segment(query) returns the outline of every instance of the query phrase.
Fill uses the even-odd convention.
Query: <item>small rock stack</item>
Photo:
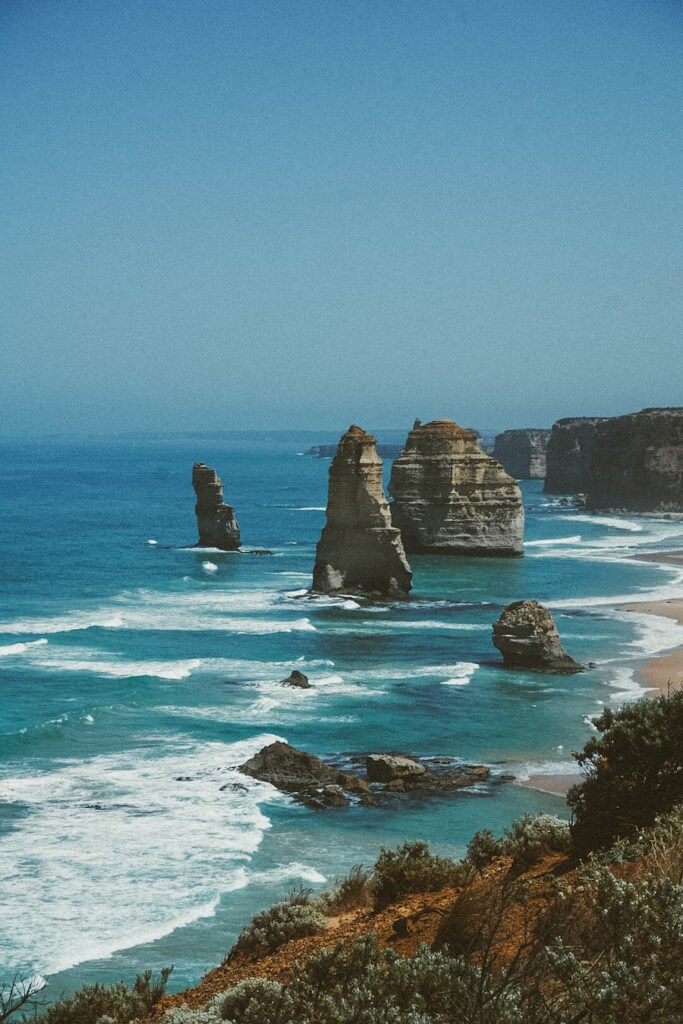
[[[238,550],[241,542],[239,526],[234,513],[234,508],[224,503],[222,483],[215,470],[200,462],[193,465],[192,484],[197,498],[195,509],[199,534],[198,547],[212,547],[227,551]]]
[[[533,599],[514,602],[507,606],[493,627],[493,643],[502,654],[505,666],[569,674],[582,671],[582,666],[569,656],[563,648],[555,623],[549,610]]]

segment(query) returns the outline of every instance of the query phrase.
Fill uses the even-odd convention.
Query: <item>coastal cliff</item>
[[[639,412],[605,420],[597,426],[586,483],[587,507],[594,512],[611,510],[645,512],[683,512],[683,408],[674,408],[649,408]]]
[[[406,558],[399,530],[392,525],[391,516],[382,486],[382,461],[377,454],[375,437],[353,424],[340,440],[335,457],[330,465],[326,523],[317,546],[313,578],[313,591],[325,593],[351,592],[369,596],[392,597],[405,597],[411,588],[412,574]]]
[[[199,536],[197,547],[213,547],[227,551],[239,550],[240,544],[240,529],[234,512],[234,508],[224,502],[222,483],[215,470],[198,461],[193,467],[192,483],[197,499],[195,507]]]
[[[551,430],[524,428],[504,431],[496,436],[492,454],[510,476],[516,479],[544,479],[546,475],[546,450]]]
[[[546,450],[546,476],[543,492],[553,494],[571,494],[584,493],[587,487],[588,475],[596,432],[599,425],[605,422],[605,418],[591,417],[559,419],[552,427]]]
[[[485,555],[508,556],[522,554],[524,513],[519,486],[495,459],[483,452],[473,431],[462,428],[450,420],[436,420],[415,428],[410,432],[401,455],[393,464],[389,489],[392,498],[392,520],[401,532],[406,551],[410,553],[431,553],[455,555]]]

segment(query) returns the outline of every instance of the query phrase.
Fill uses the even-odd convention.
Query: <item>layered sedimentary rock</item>
[[[492,455],[503,467],[507,473],[516,479],[544,479],[546,475],[546,452],[550,430],[525,428],[508,430],[496,436]]]
[[[559,420],[553,425],[546,449],[546,473],[544,492],[554,494],[571,494],[584,493],[587,487],[589,470],[597,428],[601,424],[605,422],[605,418],[585,418],[567,418]]]
[[[237,550],[240,546],[240,531],[233,507],[224,503],[222,483],[215,470],[200,462],[193,465],[192,483],[197,499],[195,507],[199,536],[197,547],[213,547],[227,551]]]
[[[597,427],[586,485],[587,507],[596,511],[612,510],[646,512],[683,512],[683,408],[649,408],[640,412],[604,420]]]
[[[411,430],[400,456],[393,464],[389,489],[392,498],[392,520],[401,531],[405,550],[409,553],[509,556],[522,554],[524,515],[520,488],[497,461],[481,450],[475,432],[461,428],[451,420],[436,420]]]
[[[377,456],[374,436],[354,425],[342,436],[329,471],[329,484],[326,520],[317,548],[312,590],[325,593],[349,592],[372,596],[391,597],[407,596],[411,586],[412,574],[406,559],[399,530],[392,525],[390,511],[382,487],[382,460]]]
[[[563,647],[554,621],[548,609],[534,600],[516,601],[507,606],[493,627],[493,643],[503,655],[504,664],[509,667],[542,670],[563,673],[579,672],[583,668],[567,654]]]

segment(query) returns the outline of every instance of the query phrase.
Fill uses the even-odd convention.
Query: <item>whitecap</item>
[[[265,733],[233,744],[193,743],[185,737],[163,737],[166,747],[151,760],[148,748],[61,762],[50,770],[38,771],[32,766],[0,782],[0,799],[25,804],[31,812],[19,819],[0,847],[0,874],[12,880],[3,893],[3,928],[0,934],[0,962],[11,965],[30,964],[42,974],[53,974],[88,959],[109,957],[114,951],[158,939],[178,927],[214,912],[222,894],[249,884],[247,866],[270,824],[259,804],[278,800],[277,790],[237,773],[237,765],[280,736]],[[239,791],[232,790],[231,782],[239,782]]]
[[[215,563],[208,561],[202,562],[202,567],[206,572],[213,573],[217,572],[218,567]]]
[[[48,640],[45,638],[41,638],[33,641],[23,642],[2,646],[0,646],[0,656],[8,656],[27,652],[33,648],[47,644]]]
[[[148,545],[157,545],[158,543],[159,542],[155,539],[148,539],[147,542]]]

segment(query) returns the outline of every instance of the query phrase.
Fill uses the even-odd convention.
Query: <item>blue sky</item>
[[[675,0],[336,0],[115,0],[4,0],[0,5],[0,103],[2,108],[0,330],[0,434],[297,427],[344,430],[352,420],[374,430],[445,416],[480,427],[548,426],[559,416],[621,413],[652,405],[683,405],[681,361],[682,288],[683,6]]]

